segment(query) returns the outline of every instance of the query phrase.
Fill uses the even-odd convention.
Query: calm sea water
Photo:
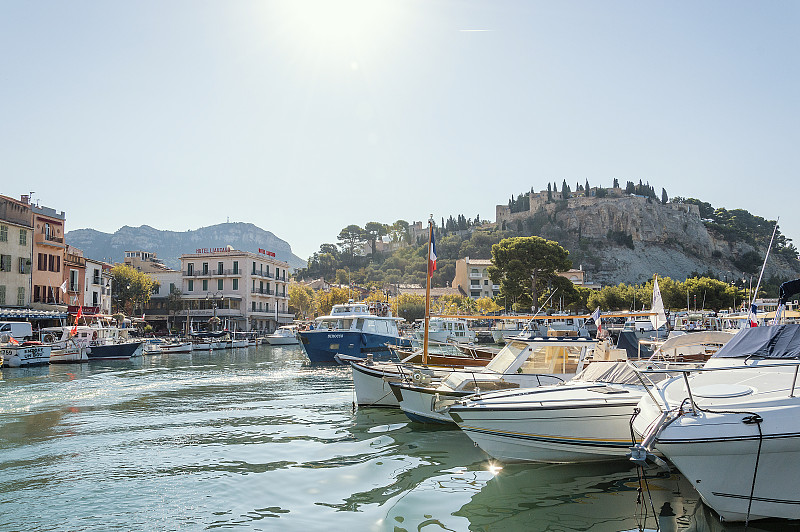
[[[427,429],[409,422],[400,412],[372,409],[353,410],[352,382],[349,368],[309,367],[300,347],[260,348],[147,357],[136,360],[2,370],[0,385],[0,531],[212,530],[441,531],[617,531],[656,527],[652,514],[668,502],[675,513],[676,530],[743,530],[742,526],[724,527],[699,502],[693,489],[676,473],[648,477],[648,489],[640,494],[636,470],[624,462],[593,465],[495,465],[458,430]],[[751,524],[750,530],[798,530],[785,522]]]

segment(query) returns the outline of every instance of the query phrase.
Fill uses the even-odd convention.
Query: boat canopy
[[[800,325],[793,324],[764,326],[741,329],[732,339],[713,355],[713,358],[732,358],[755,357],[769,359],[795,359],[800,358]]]

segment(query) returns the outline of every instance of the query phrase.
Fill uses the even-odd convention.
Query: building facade
[[[0,196],[0,306],[7,307],[27,307],[31,301],[31,270],[32,228],[32,213],[27,201],[27,197],[23,197],[23,201],[18,201],[5,196]]]
[[[124,264],[137,270],[144,273],[149,273],[174,272],[174,270],[166,266],[162,261],[157,258],[156,253],[141,251],[125,251]]]
[[[111,315],[111,297],[112,285],[111,264],[87,258],[85,260],[85,273],[83,299],[83,306],[95,309],[99,314]]]
[[[64,295],[65,302],[70,306],[82,306],[84,302],[84,298],[86,275],[86,259],[83,255],[83,251],[67,244],[64,251],[64,276],[63,280],[66,281],[66,293]]]
[[[452,287],[458,290],[459,294],[475,299],[486,297],[493,297],[498,295],[500,287],[492,282],[487,272],[487,268],[491,265],[491,259],[472,259],[467,257],[456,260],[456,269]]]
[[[181,298],[186,309],[179,313],[185,325],[187,318],[194,329],[194,323],[201,325],[214,316],[220,319],[221,325],[231,330],[252,331],[272,331],[280,325],[291,323],[295,316],[288,312],[288,263],[278,260],[270,252],[255,253],[236,250],[229,246],[225,248],[199,249],[194,253],[181,255]]]
[[[64,237],[65,231],[65,215],[63,211],[59,213],[53,209],[36,205],[31,205],[33,224],[32,266],[32,307],[44,308],[48,305],[62,305],[66,304],[60,287],[64,280],[63,264],[65,251]]]

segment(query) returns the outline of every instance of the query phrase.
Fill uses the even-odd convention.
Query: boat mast
[[[429,221],[429,240],[427,252],[426,273],[426,287],[425,310],[424,335],[423,348],[423,365],[427,364],[427,360],[429,340],[430,299],[431,277],[431,245],[433,234],[433,216],[431,213]]]

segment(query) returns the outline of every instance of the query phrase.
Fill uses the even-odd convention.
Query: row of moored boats
[[[633,359],[627,351],[612,348],[607,342],[581,336],[509,337],[505,346],[479,367],[440,365],[434,355],[402,361],[384,361],[355,341],[356,320],[369,320],[358,303],[335,309],[318,331],[299,332],[309,358],[315,362],[314,349],[337,350],[336,360],[351,365],[357,403],[362,407],[400,408],[412,421],[458,427],[489,455],[501,462],[547,462],[558,463],[630,460],[647,469],[674,466],[693,484],[702,499],[726,521],[745,521],[769,517],[800,519],[800,495],[793,489],[800,472],[800,392],[797,387],[800,367],[800,325],[788,324],[744,328],[736,332],[704,331],[675,336],[659,341],[648,359]],[[389,347],[400,353],[396,340]]]

